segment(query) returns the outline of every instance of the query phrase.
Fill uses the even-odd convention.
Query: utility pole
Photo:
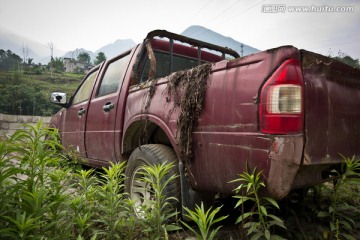
[[[241,47],[240,56],[243,57],[243,51],[244,53],[243,48],[244,47],[242,43],[241,42]]]
[[[53,78],[53,73],[52,75],[53,71],[52,67],[53,63],[53,53],[55,46],[53,42],[49,42],[48,45],[50,49],[51,53],[50,65],[51,79]]]

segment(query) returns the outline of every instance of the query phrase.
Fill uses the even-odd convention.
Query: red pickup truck
[[[156,30],[148,34],[143,43],[97,66],[88,73],[73,96],[67,102],[65,93],[57,92],[52,93],[52,102],[64,106],[53,118],[49,126],[60,129],[62,145],[73,150],[90,165],[95,167],[106,166],[111,162],[121,162],[127,160],[126,179],[125,186],[131,197],[140,204],[152,196],[144,184],[136,180],[143,165],[173,162],[177,167],[168,174],[179,174],[179,180],[166,188],[166,194],[178,197],[183,206],[191,207],[199,201],[211,200],[217,194],[228,197],[236,186],[232,181],[247,168],[262,170],[268,194],[277,199],[284,198],[293,190],[320,183],[331,178],[331,169],[338,169],[343,160],[341,155],[360,157],[360,70],[327,57],[290,46],[285,46],[242,57],[233,50],[160,30]]]

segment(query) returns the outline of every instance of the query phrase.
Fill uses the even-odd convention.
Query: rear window
[[[170,71],[170,58],[169,54],[170,53],[157,51],[155,50],[154,52],[156,60],[156,78],[159,78],[164,77],[168,75],[172,72],[189,69],[198,66],[198,59],[196,59],[180,55],[173,54],[173,62],[172,71]],[[141,79],[140,82],[144,82],[148,80],[149,74],[150,62],[147,58],[141,75]],[[205,61],[200,62],[205,64]]]

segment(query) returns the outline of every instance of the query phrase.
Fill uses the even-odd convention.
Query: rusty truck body
[[[285,46],[242,57],[232,50],[157,29],[150,33],[141,44],[97,66],[88,73],[73,96],[67,102],[65,93],[52,93],[52,101],[64,107],[53,118],[50,126],[60,130],[62,144],[67,148],[72,149],[91,166],[107,166],[112,162],[121,162],[127,160],[126,189],[134,200],[141,204],[150,194],[136,179],[140,174],[140,168],[144,165],[171,162],[177,167],[169,174],[179,174],[179,180],[168,188],[166,193],[178,197],[183,206],[190,206],[198,201],[211,198],[216,194],[227,196],[233,194],[237,183],[231,182],[247,168],[262,171],[268,194],[277,199],[285,198],[292,190],[317,184],[331,178],[331,169],[338,169],[343,161],[342,156],[360,156],[360,70],[330,58],[290,46]]]

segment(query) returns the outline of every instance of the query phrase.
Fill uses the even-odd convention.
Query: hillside
[[[57,112],[60,108],[54,104],[50,103],[50,93],[56,91],[66,92],[70,98],[85,75],[82,74],[76,74],[56,73],[50,74],[50,72],[45,72],[41,74],[36,74],[29,70],[21,72],[16,71],[6,71],[2,70],[0,73],[0,112],[5,114],[46,116],[50,116]]]

